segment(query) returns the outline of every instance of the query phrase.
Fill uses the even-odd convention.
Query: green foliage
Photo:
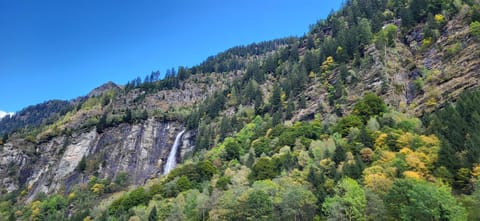
[[[122,187],[126,187],[128,184],[128,173],[126,172],[120,172],[120,174],[119,172],[115,178],[114,183],[119,186]]]
[[[228,185],[233,183],[232,182],[232,181],[230,176],[222,176],[221,179],[220,177],[216,183],[216,188],[223,189],[221,190],[226,190]]]
[[[271,179],[275,178],[278,174],[274,163],[270,158],[262,157],[263,158],[258,159],[256,163],[253,165],[251,175],[250,173],[251,180],[258,180]]]
[[[273,149],[270,145],[270,139],[263,137],[262,137],[258,139],[254,141],[253,140],[251,147],[254,149],[255,153],[256,156],[259,157],[263,154],[265,154],[271,156]]]
[[[227,138],[224,143],[225,145],[225,153],[224,157],[226,161],[228,161],[236,159],[238,160],[240,156],[240,150],[241,150],[240,146],[237,141],[231,138]]]
[[[350,178],[344,178],[339,182],[335,188],[335,195],[332,197],[328,197],[322,205],[322,209],[329,219],[334,220],[366,220],[365,213],[366,205],[367,203],[364,191],[363,190],[356,181]]]
[[[140,187],[123,196],[112,202],[112,203],[108,209],[110,215],[121,215],[122,213],[126,213],[130,210],[129,209],[141,204],[145,204],[150,200],[150,196],[147,193],[143,187]]]
[[[349,115],[340,119],[334,128],[334,131],[339,133],[343,136],[345,136],[350,132],[350,128],[362,128],[363,124],[361,118],[355,115]]]
[[[480,21],[475,21],[470,24],[470,34],[477,39],[480,39]]]
[[[183,176],[182,176],[176,180],[177,191],[180,192],[182,192],[191,189],[193,187],[192,184],[188,178],[189,177]]]
[[[376,38],[375,38],[377,45],[377,46],[379,49],[383,49],[383,47],[394,47],[395,45],[395,40],[398,28],[395,25],[391,24],[387,24],[382,30],[376,34]]]
[[[437,187],[432,184],[422,181],[418,181],[407,179],[405,180],[401,179],[395,181],[393,187],[388,193],[385,200],[389,215],[395,219],[410,220],[414,219],[425,220],[466,220],[466,216],[467,214],[464,208],[460,206],[451,194],[449,189],[445,187]]]
[[[386,105],[382,99],[376,95],[372,93],[368,93],[354,106],[353,113],[355,114],[362,118],[363,122],[367,122],[372,116],[379,116],[383,113],[386,112],[387,108]]]
[[[342,9],[316,24],[304,38],[290,38],[238,47],[212,57],[194,68],[169,69],[164,80],[159,79],[159,72],[153,72],[143,80],[136,79],[125,86],[125,92],[135,89],[141,94],[132,101],[136,105],[142,105],[150,93],[165,89],[182,88],[192,82],[184,82],[193,74],[226,73],[227,78],[220,77],[221,88],[191,109],[187,107],[164,112],[154,111],[153,115],[158,119],[183,121],[189,129],[197,129],[196,154],[164,177],[153,181],[149,188],[140,187],[117,198],[102,212],[107,194],[128,184],[126,173],[118,173],[114,181],[94,179],[86,185],[72,191],[66,200],[62,195],[37,197],[39,201],[23,206],[14,203],[21,202],[28,192],[0,195],[0,219],[38,220],[61,220],[68,216],[73,220],[82,220],[86,217],[97,220],[258,220],[465,220],[465,211],[452,195],[451,190],[439,182],[445,181],[453,187],[456,195],[469,210],[469,218],[477,220],[478,190],[472,187],[479,172],[475,168],[480,158],[480,133],[479,94],[462,95],[455,105],[448,105],[424,121],[429,127],[424,129],[420,120],[394,111],[388,111],[384,102],[374,94],[367,94],[354,106],[352,114],[342,117],[336,122],[330,118],[290,124],[282,122],[315,102],[310,86],[325,83],[332,111],[341,116],[349,111],[347,84],[354,84],[365,67],[372,64],[370,47],[373,38],[378,49],[397,54],[399,47],[394,48],[398,32],[403,36],[415,27],[415,32],[422,31],[426,48],[440,36],[441,29],[448,19],[455,19],[459,8],[471,9],[465,16],[474,20],[470,26],[471,37],[478,38],[476,16],[479,7],[471,1],[404,0],[398,1],[355,0],[346,2]],[[108,111],[88,118],[82,125],[87,128],[94,125],[100,134],[107,128],[123,122],[133,124],[149,118],[147,110],[127,106],[124,110],[108,112],[116,100],[110,93],[90,98],[77,106],[85,111]],[[86,173],[98,169],[100,156],[90,156],[81,160],[76,170]],[[454,56],[461,51],[461,43],[445,49],[447,55]],[[216,79],[199,77],[191,80],[218,86]],[[418,91],[424,88],[428,78],[417,78],[414,83]],[[35,139],[41,130],[25,134],[35,143],[44,141]],[[23,174],[14,164],[8,171],[11,175]],[[443,141],[439,145],[437,138],[424,131],[434,133]],[[401,31],[396,27],[401,17]],[[273,84],[262,84],[272,79]],[[312,120],[308,116],[301,120]]]
[[[246,209],[245,213],[247,219],[264,220],[272,220],[273,203],[269,195],[265,192],[261,190],[253,190],[248,196],[246,203]]]
[[[438,162],[439,166],[443,166],[449,170],[451,174],[456,174],[460,168],[471,168],[476,163],[480,163],[480,153],[477,148],[480,144],[480,136],[477,135],[480,133],[480,127],[478,126],[480,122],[479,101],[480,103],[480,91],[474,91],[472,92],[467,92],[461,95],[454,106],[453,105],[449,105],[430,116],[429,127],[430,131],[434,132],[442,141]],[[461,155],[455,153],[466,152]],[[468,137],[464,135],[469,134]]]
[[[459,42],[456,43],[452,45],[447,48],[447,56],[449,57],[453,57],[457,55],[458,55],[458,54],[462,49],[462,44]]]
[[[68,101],[54,100],[50,100],[52,101],[47,101],[40,104],[30,106],[23,109],[12,116],[8,115],[0,120],[0,136],[6,136],[11,133],[17,131],[17,132],[22,131],[22,127],[24,131],[29,131],[35,128],[43,125],[50,124],[62,118],[61,117],[74,109],[74,105]]]
[[[200,161],[200,162],[193,164],[188,164],[178,167],[171,171],[168,175],[167,182],[170,181],[174,180],[175,178],[184,176],[188,178],[193,184],[195,186],[204,181],[209,180],[212,176],[218,172],[216,168],[214,166],[210,161]]]
[[[304,187],[297,185],[287,187],[281,196],[281,202],[279,206],[281,211],[281,216],[286,220],[312,220],[314,216],[314,212],[317,207],[316,203],[317,199],[313,193]]]
[[[86,161],[86,157],[84,156],[83,156],[78,164],[77,169],[80,173],[83,173],[85,170],[87,165]]]
[[[107,115],[105,114],[103,114],[100,118],[96,126],[96,129],[98,133],[102,133],[103,131],[107,126]]]
[[[148,219],[148,221],[157,221],[158,219],[157,210],[156,206],[154,206],[149,214]]]

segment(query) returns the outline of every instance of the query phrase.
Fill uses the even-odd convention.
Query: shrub
[[[477,40],[480,39],[480,23],[479,21],[475,21],[470,24],[470,31],[471,35],[477,39]]]

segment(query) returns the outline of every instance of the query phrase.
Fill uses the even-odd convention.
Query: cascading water
[[[185,131],[186,130],[182,130],[176,137],[174,143],[167,159],[167,161],[164,168],[164,174],[168,174],[171,170],[175,168],[176,164],[176,157],[179,144],[182,136]]]

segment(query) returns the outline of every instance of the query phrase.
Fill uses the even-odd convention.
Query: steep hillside
[[[478,1],[424,1],[351,0],[339,10],[313,26],[307,35],[236,47],[219,54],[192,68],[181,67],[168,71],[161,80],[159,72],[152,72],[143,79],[137,78],[120,87],[110,82],[73,101],[52,101],[29,107],[14,116],[0,120],[0,134],[4,134],[0,144],[0,187],[1,191],[0,220],[25,220],[277,220],[476,220],[480,215],[472,209],[480,205],[478,178],[480,174],[479,128],[473,122],[478,122],[478,92],[468,93],[463,91],[475,91],[479,84],[480,56],[480,6]],[[165,162],[175,138],[184,129],[177,161],[183,163],[167,175],[163,175]],[[448,105],[458,100],[457,106]]]

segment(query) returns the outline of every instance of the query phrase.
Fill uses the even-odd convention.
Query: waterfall
[[[164,174],[168,174],[171,170],[175,168],[176,164],[176,157],[179,144],[182,136],[185,131],[186,130],[183,130],[179,133],[178,133],[176,137],[173,145],[170,152],[165,165],[164,170]]]

